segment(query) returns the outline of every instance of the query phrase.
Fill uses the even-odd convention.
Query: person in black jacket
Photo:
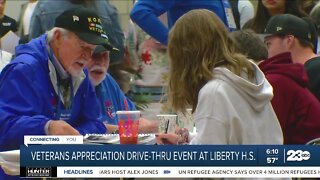
[[[5,7],[6,3],[6,0],[0,0],[0,38],[2,37],[10,31],[15,32],[17,31],[17,21],[12,18],[4,14]]]

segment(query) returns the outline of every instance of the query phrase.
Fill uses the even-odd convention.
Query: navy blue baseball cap
[[[68,30],[73,32],[82,40],[88,43],[89,44],[98,45],[99,50],[103,49],[104,50],[116,50],[116,48],[115,48],[110,44],[109,39],[104,30],[102,24],[101,18],[94,11],[87,8],[81,7],[79,8],[72,8],[65,11],[56,18],[55,23],[55,27],[60,27]]]
[[[307,41],[312,43],[314,47],[314,52],[316,52],[317,46],[317,33],[316,28],[312,21],[306,18],[301,18],[297,16],[290,14],[281,14],[271,17],[269,20],[263,33],[263,37],[274,35],[292,35],[298,38],[303,39]]]

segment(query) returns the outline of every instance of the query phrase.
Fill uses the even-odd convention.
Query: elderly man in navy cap
[[[106,133],[106,127],[99,118],[99,106],[95,96],[94,89],[89,80],[87,72],[83,69],[91,59],[91,55],[98,44],[109,50],[115,49],[109,44],[108,39],[102,26],[101,20],[95,12],[84,8],[77,8],[68,10],[58,16],[55,22],[55,27],[43,35],[27,44],[18,46],[16,50],[16,58],[4,68],[0,77],[0,151],[14,149],[18,149],[23,142],[24,135],[83,135],[91,133]]]

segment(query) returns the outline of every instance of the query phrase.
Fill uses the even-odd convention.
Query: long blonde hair
[[[192,10],[180,17],[176,22],[169,34],[168,51],[171,62],[169,81],[169,100],[174,110],[184,112],[187,107],[192,106],[193,110],[195,110],[197,104],[199,91],[207,82],[213,79],[213,69],[219,66],[223,66],[229,69],[230,71],[239,76],[243,72],[247,73],[249,79],[253,79],[255,76],[253,68],[246,58],[245,56],[236,53],[235,46],[232,41],[228,36],[227,29],[219,17],[209,10],[201,9]]]

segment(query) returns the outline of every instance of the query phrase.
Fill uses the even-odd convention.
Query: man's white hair
[[[47,32],[47,38],[48,42],[51,42],[53,39],[54,34],[56,31],[60,31],[64,37],[65,36],[70,32],[70,31],[64,28],[56,27],[53,28]]]

